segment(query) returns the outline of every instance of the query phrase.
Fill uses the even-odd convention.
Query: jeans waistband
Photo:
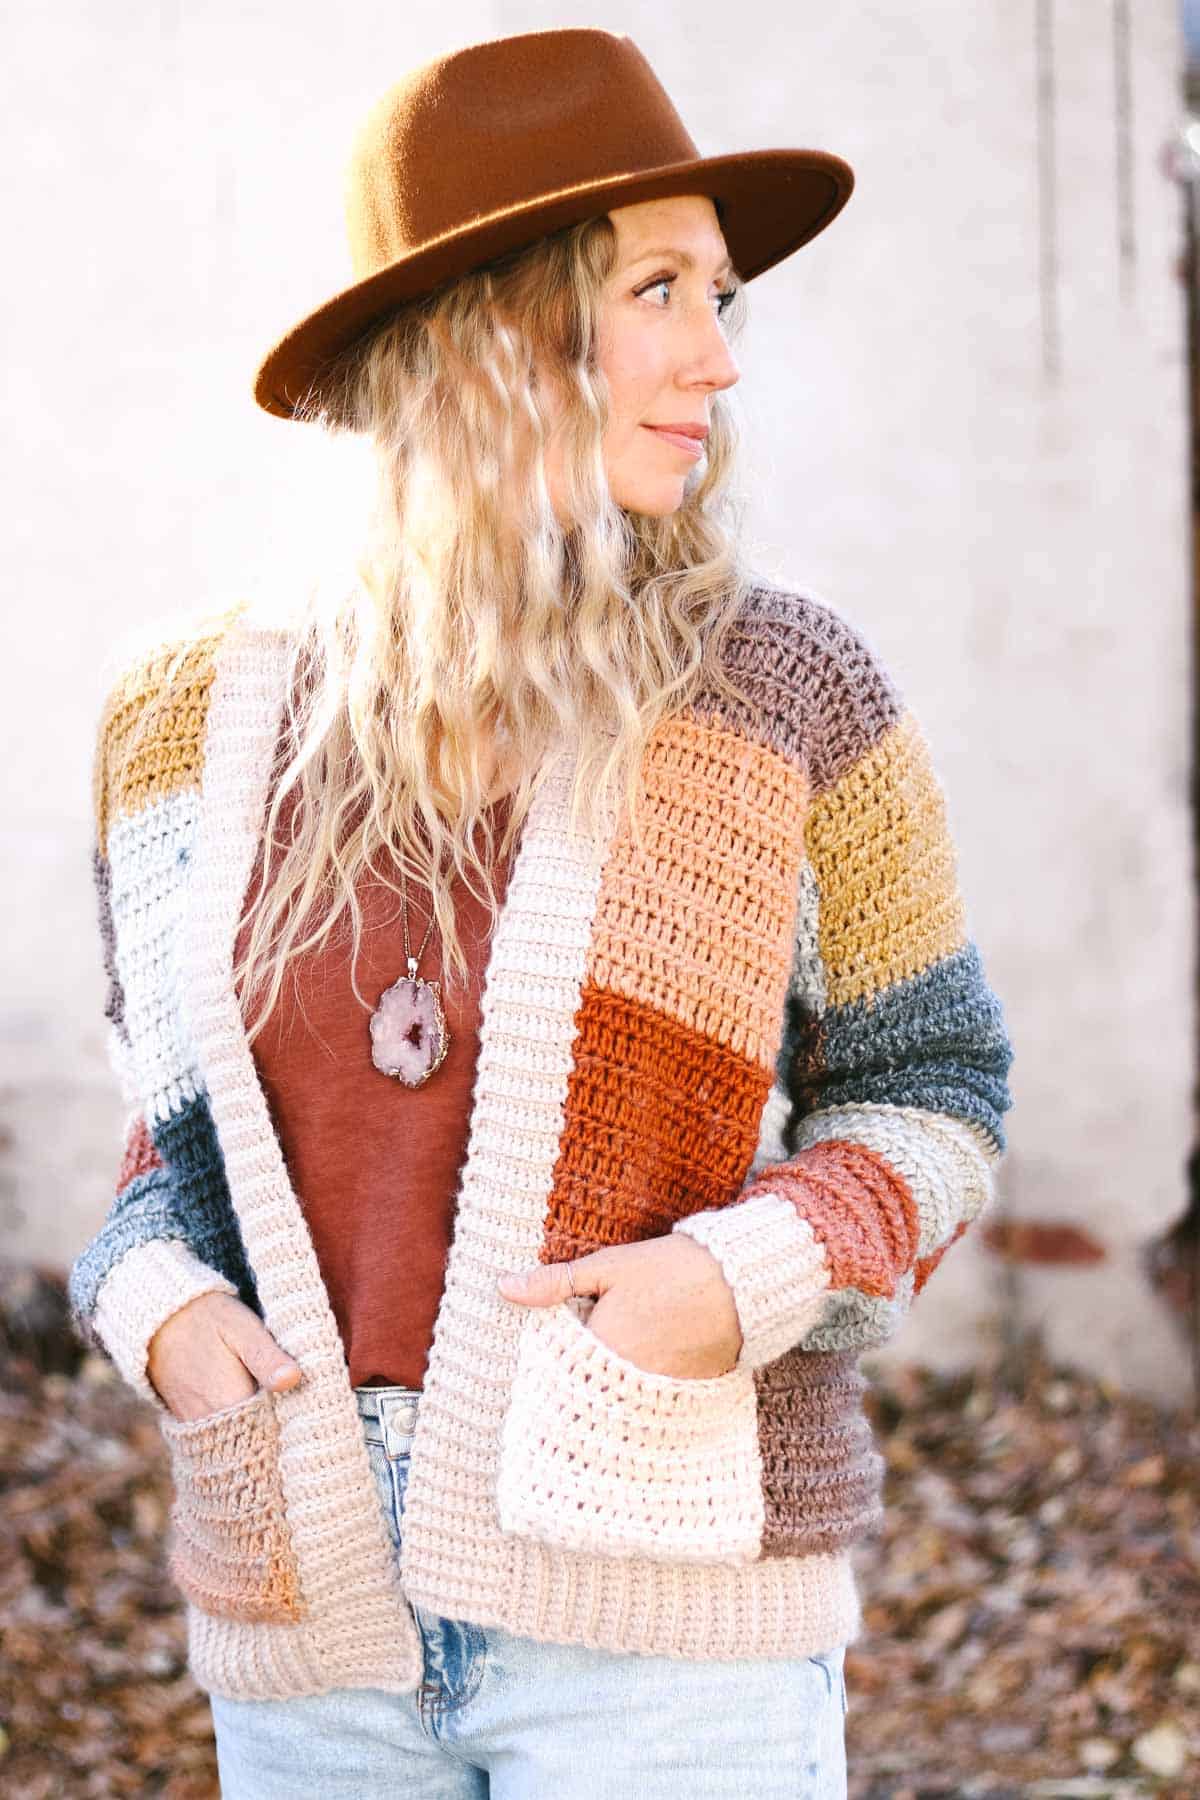
[[[360,1386],[353,1389],[360,1418],[377,1421],[383,1430],[385,1438],[410,1436],[415,1428],[418,1407],[421,1397],[421,1390],[398,1386]]]

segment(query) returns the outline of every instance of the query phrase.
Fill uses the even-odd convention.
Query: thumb
[[[302,1372],[298,1363],[283,1350],[260,1321],[252,1315],[240,1323],[233,1347],[247,1368],[264,1388],[274,1391],[286,1391],[296,1386],[302,1377]]]
[[[578,1258],[537,1265],[529,1270],[506,1273],[499,1277],[498,1286],[503,1297],[525,1305],[544,1306],[560,1302],[575,1296],[600,1295],[610,1286],[613,1276],[610,1257],[606,1251],[598,1251]]]

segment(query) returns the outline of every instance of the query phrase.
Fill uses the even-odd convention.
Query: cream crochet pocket
[[[169,1415],[159,1422],[170,1451],[174,1488],[168,1560],[169,1572],[183,1593],[206,1614],[252,1622],[295,1622],[305,1615],[285,1512],[279,1466],[279,1433],[272,1395],[263,1389],[225,1409],[187,1422]]]
[[[764,1508],[754,1375],[743,1367],[712,1378],[686,1379],[647,1372],[612,1350],[565,1303],[531,1311],[522,1327],[514,1384],[502,1431],[497,1481],[497,1506],[501,1530],[533,1538],[553,1548],[601,1555],[699,1562],[749,1562],[761,1555]]]

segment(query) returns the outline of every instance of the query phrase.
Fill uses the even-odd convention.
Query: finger
[[[611,1284],[613,1277],[611,1258],[607,1252],[602,1251],[554,1263],[536,1265],[532,1269],[503,1274],[497,1284],[503,1297],[525,1305],[542,1306],[557,1303],[575,1296],[603,1294]]]
[[[277,1392],[293,1389],[301,1379],[302,1372],[295,1360],[284,1352],[264,1326],[252,1316],[226,1333],[226,1340],[261,1386]]]
[[[238,1358],[235,1363],[239,1373],[237,1391],[231,1393],[224,1383],[215,1392],[210,1385],[202,1388],[194,1386],[181,1388],[177,1385],[171,1388],[169,1397],[162,1396],[177,1418],[192,1420],[226,1409],[260,1391],[253,1377]]]

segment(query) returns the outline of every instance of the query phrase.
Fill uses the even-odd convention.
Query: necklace
[[[416,956],[412,956],[409,939],[405,875],[401,866],[402,917],[407,973],[384,991],[369,1021],[374,1066],[387,1076],[396,1078],[409,1087],[418,1087],[433,1074],[445,1058],[450,1044],[437,981],[427,982],[416,975],[435,920],[432,905],[426,935]]]

